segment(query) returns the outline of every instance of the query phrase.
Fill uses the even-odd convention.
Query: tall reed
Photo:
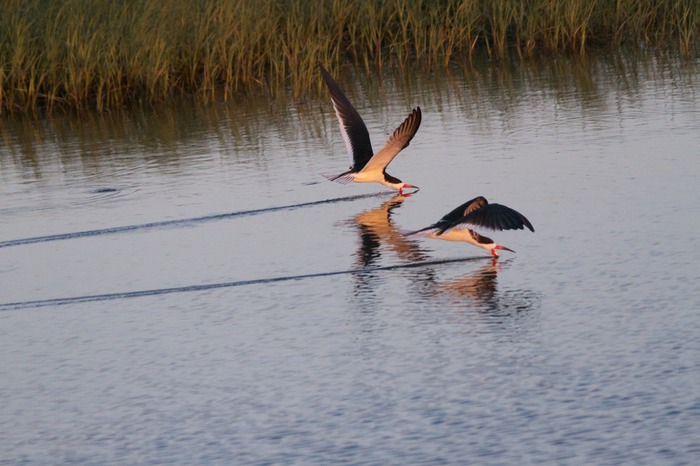
[[[689,53],[695,49],[700,25],[700,7],[697,0],[373,0],[197,0],[132,0],[120,2],[105,0],[5,0],[0,3],[0,113],[91,109],[105,110],[137,102],[158,103],[178,94],[194,94],[204,101],[217,98],[227,99],[244,92],[276,93],[289,86],[295,94],[321,89],[316,67],[319,62],[329,67],[352,61],[368,70],[388,66],[443,66],[470,59],[477,48],[497,58],[513,52],[521,57],[561,51],[581,53],[591,46],[625,43],[667,44]]]

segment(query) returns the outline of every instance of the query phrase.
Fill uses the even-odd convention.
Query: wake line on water
[[[120,226],[108,228],[74,232],[9,240],[0,242],[0,248],[39,243],[113,234],[156,228],[199,223],[222,220],[238,217],[249,216],[283,210],[289,210],[326,204],[336,203],[381,196],[393,193],[393,191],[381,191],[376,193],[364,194],[307,202],[303,203],[233,212],[181,219],[168,220],[132,225]]]
[[[488,256],[479,256],[416,262],[414,263],[372,267],[300,275],[255,279],[220,283],[193,285],[178,287],[135,291],[50,299],[0,304],[0,312],[28,308],[34,308],[50,306],[56,306],[89,302],[105,301],[177,293],[193,292],[260,284],[267,284],[281,282],[342,275],[357,274],[413,268],[462,262],[475,261],[492,258]]]

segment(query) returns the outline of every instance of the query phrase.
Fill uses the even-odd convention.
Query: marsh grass
[[[390,65],[405,69],[411,66],[446,66],[454,62],[469,62],[476,48],[495,58],[514,53],[523,58],[542,53],[562,52],[581,53],[589,46],[628,43],[668,44],[688,53],[694,49],[700,21],[700,9],[697,0],[420,0],[260,0],[253,2],[246,0],[134,0],[119,2],[100,0],[6,0],[0,3],[0,113],[94,109],[101,111],[138,102],[158,103],[178,94],[192,94],[205,101],[248,92],[277,93],[289,86],[295,95],[321,91],[316,64],[335,67],[342,62],[354,62],[369,71]]]

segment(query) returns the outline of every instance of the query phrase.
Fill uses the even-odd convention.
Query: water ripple
[[[466,257],[413,263],[367,268],[315,273],[309,274],[247,280],[219,283],[192,285],[177,287],[93,295],[71,297],[9,303],[0,304],[0,311],[61,305],[88,302],[113,300],[167,294],[199,291],[259,284],[266,284],[287,281],[352,274],[362,274],[370,272],[422,267],[428,266],[489,259],[488,257]]]
[[[271,207],[195,217],[152,222],[139,224],[113,227],[109,228],[66,233],[9,240],[0,242],[0,248],[54,241],[64,240],[103,235],[121,233],[138,230],[193,224],[205,222],[223,220],[231,218],[248,216],[284,210],[289,210],[320,205],[351,201],[365,198],[382,196],[392,192],[382,191],[377,193],[363,194],[288,205]]]

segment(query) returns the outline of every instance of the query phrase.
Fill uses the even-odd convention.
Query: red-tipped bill
[[[404,189],[415,189],[409,194],[414,194],[418,192],[421,189],[417,186],[411,185],[407,183],[404,183],[402,187],[401,187],[399,191],[402,195]]]

